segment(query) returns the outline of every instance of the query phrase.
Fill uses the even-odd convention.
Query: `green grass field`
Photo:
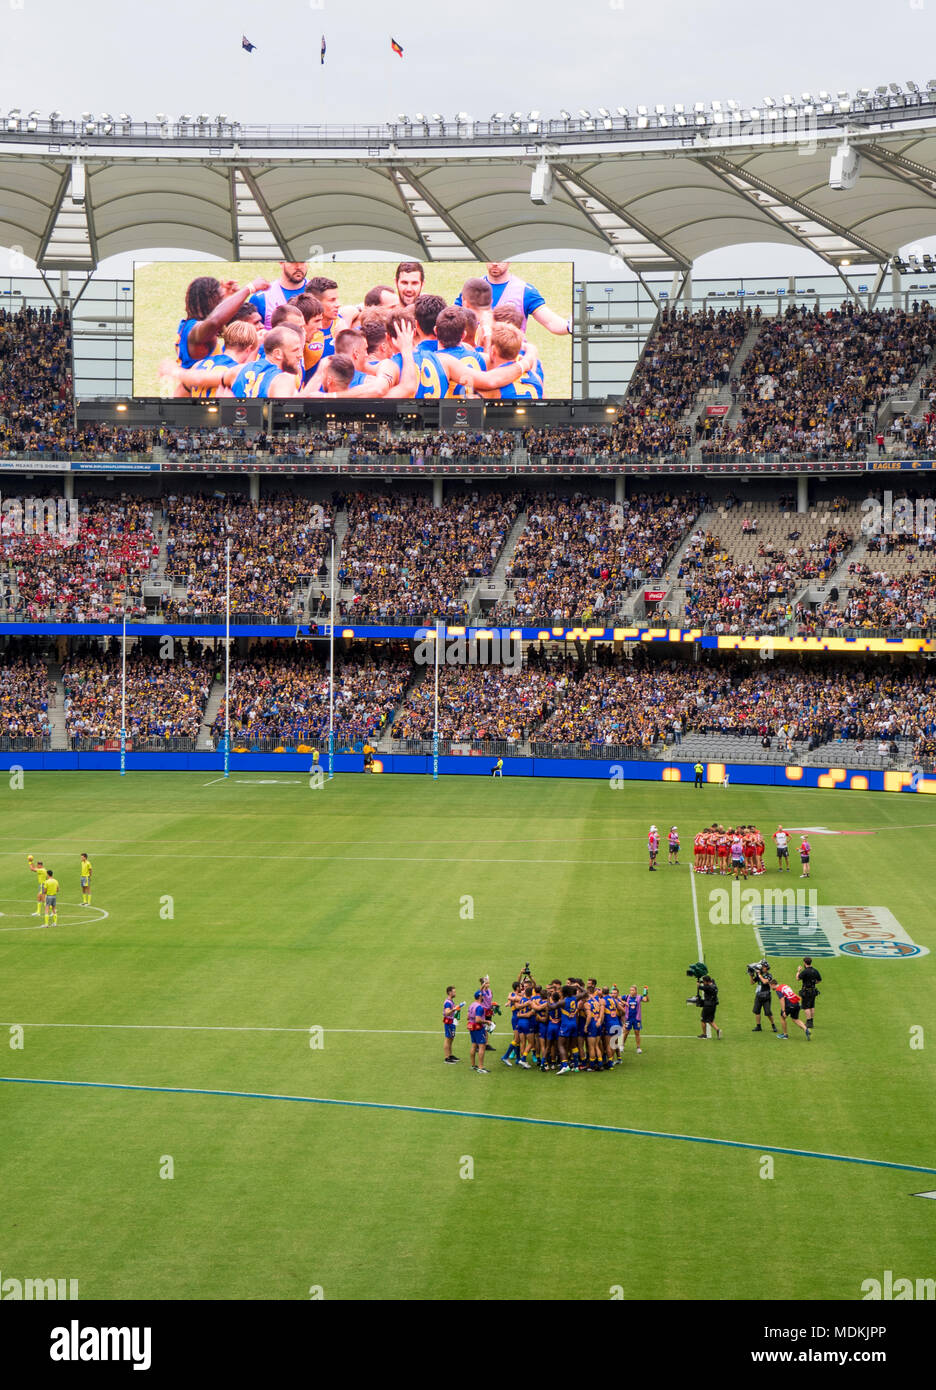
[[[630,1299],[857,1299],[864,1278],[931,1276],[936,1204],[909,1195],[936,1188],[936,1175],[775,1153],[773,1178],[761,1177],[771,1146],[936,1169],[933,1049],[911,1047],[912,1029],[931,1019],[935,954],[894,961],[841,958],[818,962],[824,977],[814,1040],[751,1035],[751,993],[743,966],[759,954],[752,927],[710,924],[707,879],[696,880],[705,958],[720,987],[723,1040],[702,1042],[685,971],[698,957],[689,867],[646,872],[646,827],[678,822],[686,850],[703,817],[876,832],[864,837],[813,835],[813,883],[822,904],[887,905],[917,944],[936,950],[931,897],[936,817],[925,797],[638,783],[622,791],[586,781],[344,776],[314,792],[303,778],[233,775],[227,784],[199,774],[39,774],[6,796],[0,875],[1,1277],[76,1277],[81,1299],[308,1299],[314,1286],[328,1299],[608,1299],[616,1286]],[[439,1007],[448,983],[465,999],[488,970],[500,999],[526,958],[542,980],[570,973],[650,987],[643,1052],[608,1074],[559,1076],[492,1065],[489,1077],[471,1073],[463,1024],[454,1067],[443,1066]],[[33,930],[30,851],[55,868],[65,904],[57,930]],[[81,909],[76,870],[82,849],[94,862],[94,910]],[[706,1144],[617,1132],[614,1127],[717,1140]],[[101,1088],[15,1083],[8,1078],[99,1083]],[[796,963],[773,962],[778,979],[792,978]],[[322,1048],[310,1048],[310,1027],[324,1028]]]

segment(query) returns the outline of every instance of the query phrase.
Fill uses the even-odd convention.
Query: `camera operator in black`
[[[698,987],[698,994],[700,999],[702,1032],[698,1036],[702,1039],[707,1039],[707,1024],[713,1028],[718,1039],[722,1037],[721,1030],[715,1025],[715,1015],[718,1004],[718,988],[711,976],[706,975],[701,978]]]
[[[772,1032],[776,1033],[777,1029],[772,1016],[772,980],[766,960],[747,967],[750,978],[755,987],[755,995],[753,1008],[756,1024],[752,1031],[757,1032],[762,1031],[761,1020],[761,1012],[769,1020]]]
[[[813,965],[811,957],[803,957],[803,963],[796,973],[796,979],[799,983],[801,999],[807,1025],[812,1032],[815,1026],[814,1006],[816,998],[819,992],[816,986],[821,982],[822,976]]]

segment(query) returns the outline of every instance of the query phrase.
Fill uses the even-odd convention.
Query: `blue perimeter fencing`
[[[904,774],[907,785],[897,786],[895,773],[866,769],[834,769],[819,765],[792,769],[785,764],[755,764],[733,763],[712,765],[712,781],[706,764],[705,786],[712,791],[720,789],[722,770],[729,774],[730,784],[798,788],[828,788],[833,778],[836,790],[936,792],[936,779],[916,777],[910,785],[910,774]],[[574,778],[608,781],[614,776],[622,780],[694,783],[694,763],[685,762],[517,757],[503,759],[503,776]],[[56,752],[0,753],[0,772],[13,769],[53,771],[120,771],[120,752]],[[222,777],[224,754],[215,752],[169,753],[126,753],[126,771],[187,771]],[[314,764],[311,755],[262,753],[248,754],[231,753],[230,772],[303,774],[308,777],[315,768],[327,773],[326,759]],[[431,775],[433,755],[375,755],[375,762],[383,774]],[[491,776],[495,758],[451,755],[439,757],[439,775]],[[364,773],[364,759],[362,754],[335,754],[335,773]]]

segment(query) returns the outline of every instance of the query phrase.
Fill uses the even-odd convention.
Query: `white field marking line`
[[[218,778],[213,779],[203,784],[205,787],[217,784],[226,780],[223,776]]]
[[[55,926],[46,927],[45,924],[17,928],[11,927],[0,927],[0,933],[41,930],[59,931],[66,927],[89,926],[102,922],[109,917],[109,912],[95,905],[62,903],[63,908],[75,908],[82,907],[101,915],[89,920],[79,919],[59,923]],[[0,913],[0,916],[9,916],[13,914]],[[34,914],[17,914],[21,916],[31,916]]]
[[[583,867],[634,865],[643,861],[544,858],[493,859],[487,856],[481,858],[426,856],[305,855],[288,854],[284,855],[251,855],[251,859],[269,861],[302,862],[349,862],[491,864],[532,865],[553,864],[576,865]],[[152,854],[128,853],[120,851],[120,858],[163,859],[187,859],[204,860],[204,854]],[[245,847],[241,853],[225,855],[216,853],[211,856],[214,860],[242,860],[249,847]],[[18,853],[12,850],[0,853],[10,856]]]
[[[202,1031],[284,1033],[309,1033],[310,1028],[293,1026],[287,1027],[206,1025],[141,1025],[97,1023],[17,1023],[0,1022],[0,1027],[20,1026],[24,1028],[50,1028],[140,1031]],[[438,1030],[425,1030],[334,1028],[325,1027],[323,1033],[428,1036],[439,1036]],[[694,1035],[654,1035],[644,1032],[642,1037],[668,1040],[691,1039]],[[501,1038],[506,1037],[507,1033],[501,1033]]]
[[[704,962],[704,957],[700,928],[700,924],[695,881],[695,872],[691,869],[690,877],[696,936],[699,962]]]

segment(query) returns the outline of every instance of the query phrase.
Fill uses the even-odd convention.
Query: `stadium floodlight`
[[[888,89],[886,85],[880,85],[875,88],[875,92],[878,97],[883,98],[887,97],[888,93]]]
[[[759,108],[751,108],[748,112],[748,119],[753,122],[758,122],[761,118],[761,114]]]
[[[811,93],[807,92],[801,93],[801,98],[803,103],[809,105],[813,104],[814,100]]]
[[[730,111],[735,112],[739,110],[739,105],[736,101],[732,100],[727,100],[727,106]]]
[[[156,118],[157,124],[164,126],[168,124],[169,117],[164,113],[157,113]]]
[[[902,89],[900,85],[896,83],[892,82],[889,85],[891,93],[898,96],[902,94]]]
[[[790,107],[795,105],[794,99],[791,94],[783,94],[783,105],[786,107]]]
[[[857,89],[857,96],[863,99],[868,99],[871,95],[870,89],[862,87]]]
[[[936,92],[936,79],[929,79],[926,85],[928,93]]]
[[[562,109],[559,114],[561,119],[566,120],[572,119],[571,118],[570,112],[564,109]]]
[[[637,125],[637,129],[646,129],[649,124],[649,117],[645,115],[638,116]]]
[[[433,122],[441,125],[444,124],[443,118],[440,113],[433,113],[430,119]]]
[[[538,121],[541,117],[541,113],[537,110],[533,110],[528,113],[528,118],[533,121]],[[459,113],[459,119],[469,119],[463,113]]]
[[[694,110],[696,114],[702,114],[705,110],[705,103],[698,101],[694,103]]]
[[[646,105],[638,105],[636,109],[639,117],[644,117],[648,115],[648,109]]]
[[[763,100],[763,104],[767,109],[772,108],[776,106],[776,101],[772,98],[766,95]]]
[[[416,123],[424,123],[425,119],[424,114],[416,111],[415,115],[415,119]]]
[[[611,114],[608,109],[602,106],[598,107],[598,114],[602,117],[607,117]]]
[[[838,108],[840,112],[846,113],[850,111],[852,104],[849,97],[840,95],[838,103]]]
[[[711,109],[715,112],[720,112],[722,109],[721,101],[713,100],[711,104]]]
[[[409,124],[408,117],[403,113],[399,113],[396,119],[398,123],[403,124]]]
[[[119,123],[125,127],[132,125],[132,117],[127,113],[121,113],[118,118]]]
[[[229,124],[230,118],[226,113],[221,113],[216,117],[216,121],[219,126],[221,126]]]
[[[662,116],[666,113],[666,109],[665,105],[661,104],[657,104],[654,108],[655,112],[658,116]]]
[[[924,254],[923,259],[923,263],[926,270],[931,273],[936,269],[936,263],[934,263],[933,257],[929,254]]]
[[[687,119],[684,113],[677,113],[676,118],[676,122],[678,126],[685,127],[687,123]]]
[[[683,103],[676,103],[673,107],[673,112],[678,116],[684,114],[685,108]]]
[[[695,124],[698,126],[704,126],[708,123],[708,119],[704,112],[696,112],[695,117]]]
[[[521,133],[522,127],[520,121],[515,119],[511,121],[511,129],[513,133]]]
[[[580,108],[578,113],[581,118],[586,119],[590,119],[590,112],[584,108]]]
[[[909,92],[915,94],[919,93],[919,88],[917,84],[912,81],[907,81],[906,86]]]
[[[504,113],[498,112],[491,117],[492,121],[497,122],[503,122],[504,118]],[[417,113],[417,121],[421,119]]]
[[[178,124],[183,125],[190,124],[193,120],[192,114],[182,114],[178,119]]]
[[[618,106],[616,109],[617,113],[620,117],[627,118],[629,114],[628,108],[625,106]]]

